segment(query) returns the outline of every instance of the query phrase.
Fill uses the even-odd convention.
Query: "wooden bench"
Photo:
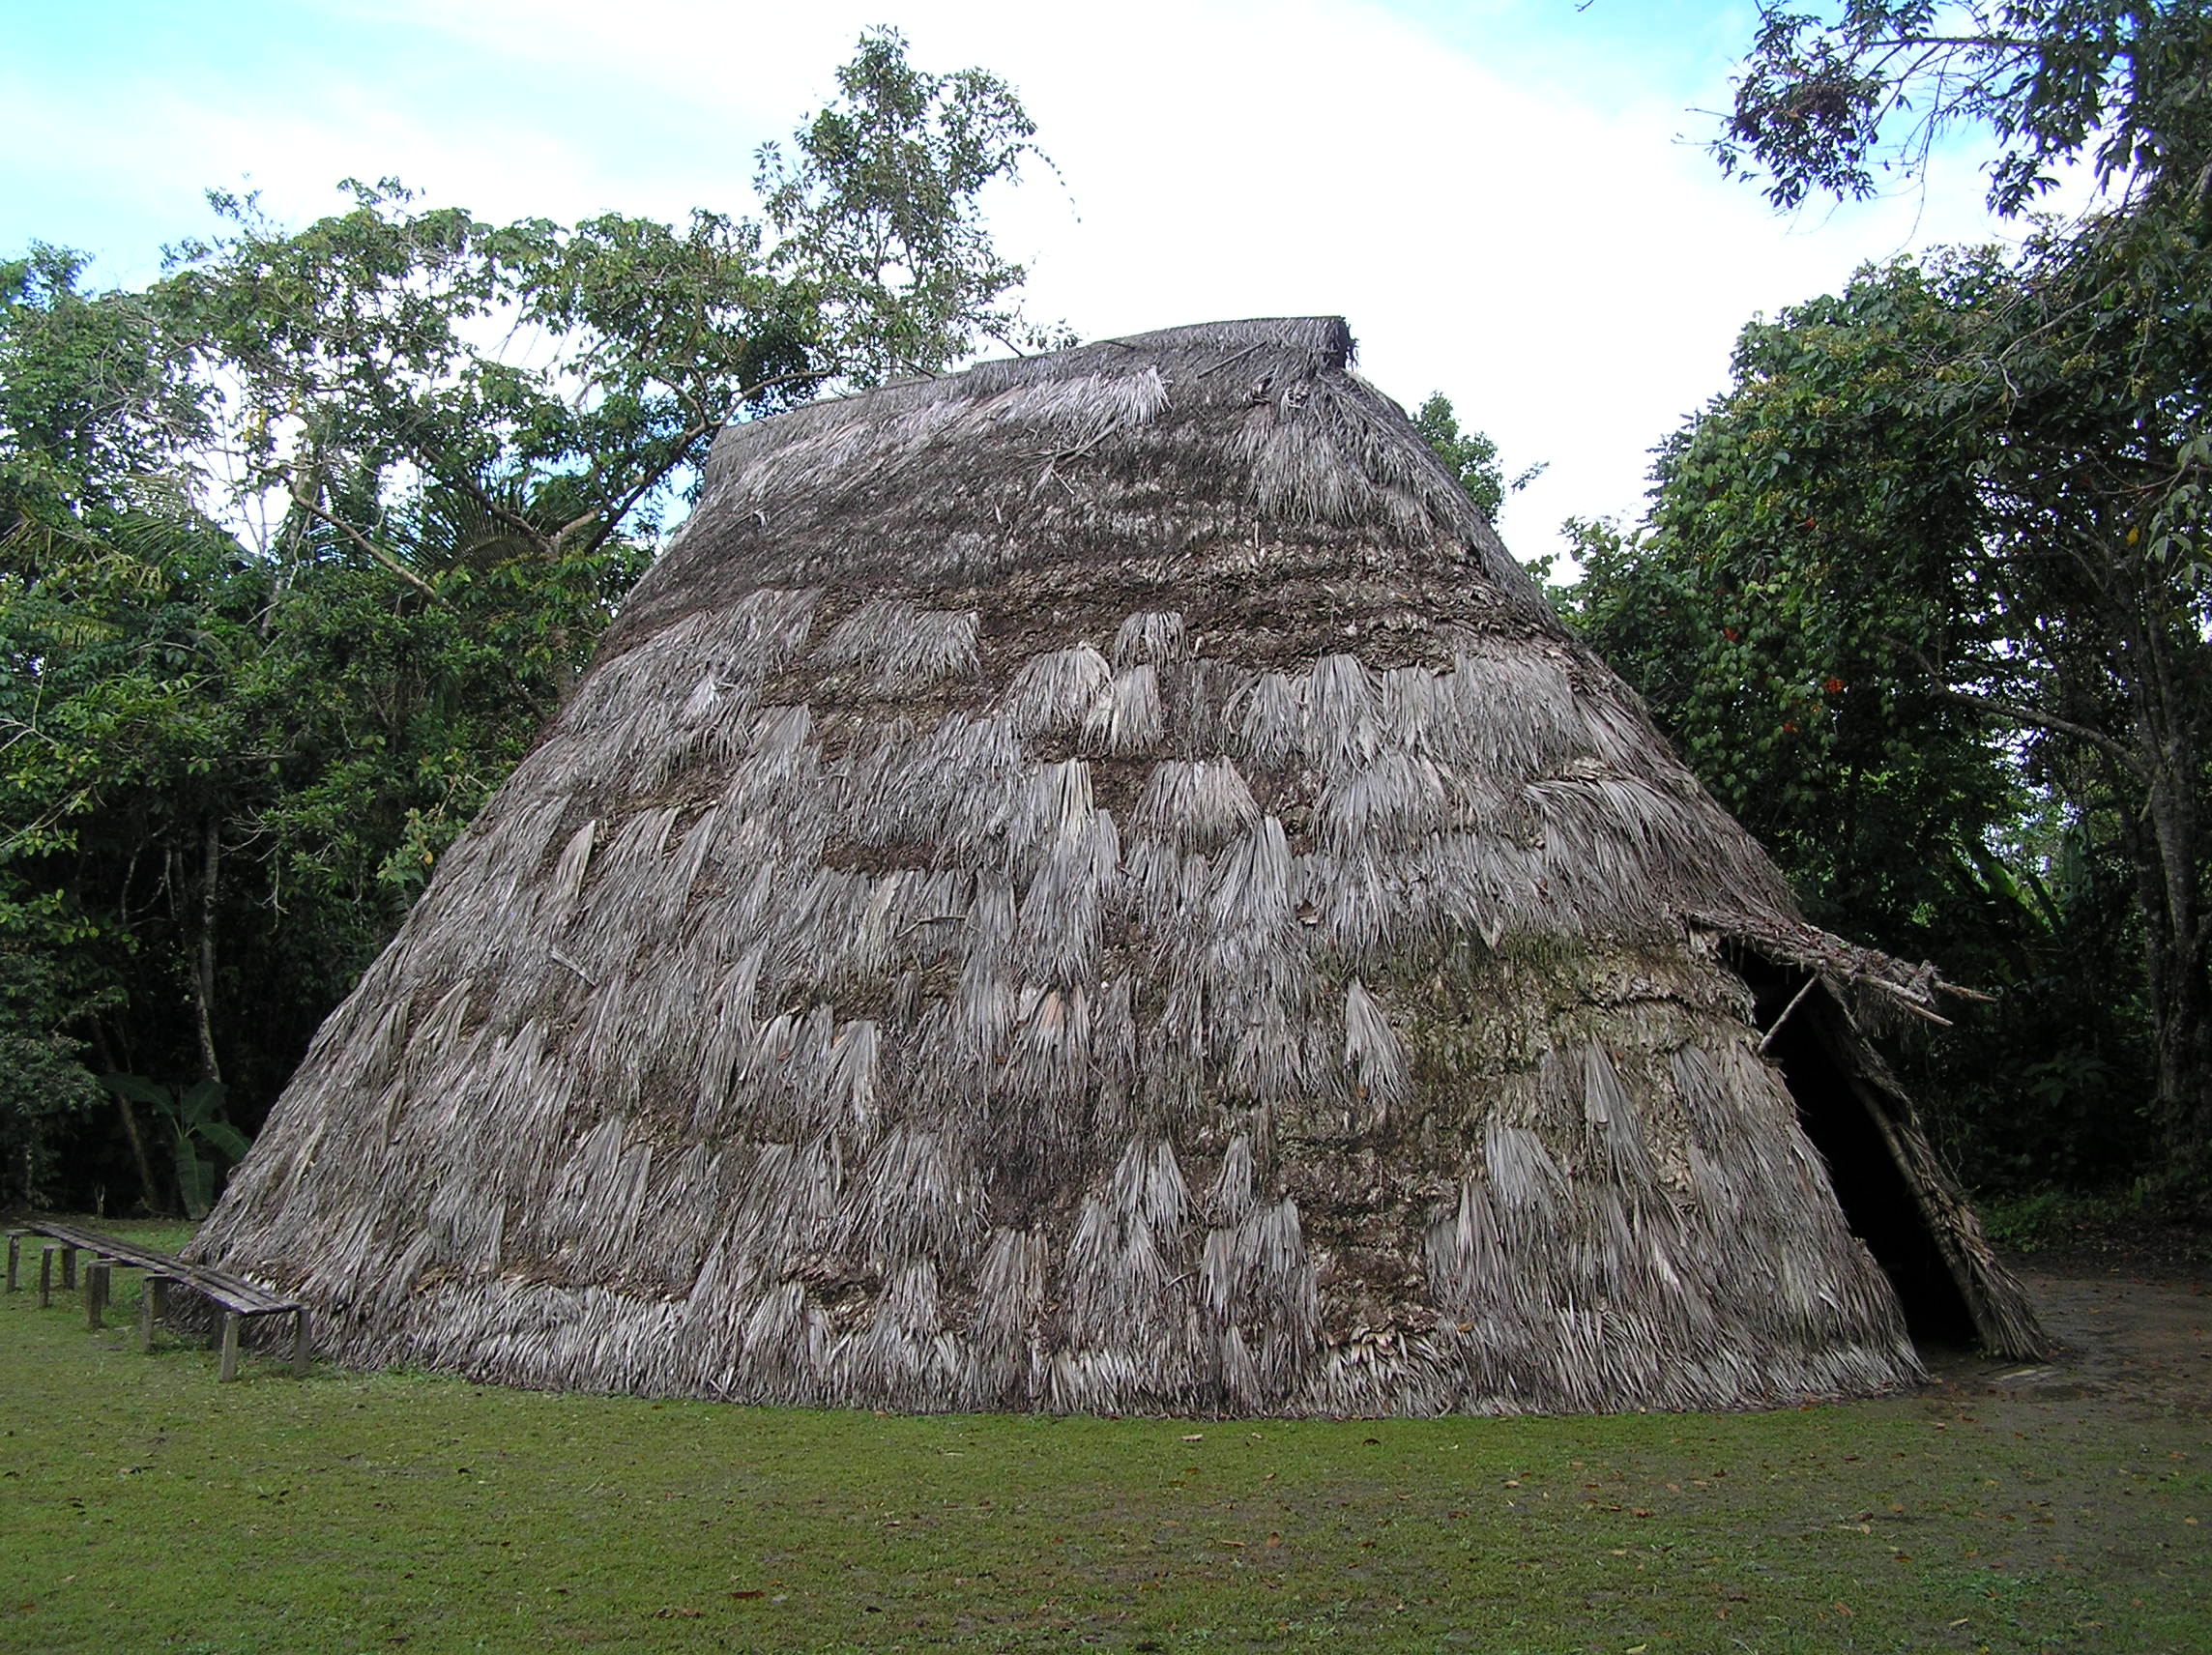
[[[306,1374],[310,1355],[310,1314],[305,1303],[274,1293],[235,1275],[189,1263],[139,1243],[53,1219],[21,1220],[6,1236],[6,1292],[19,1292],[20,1248],[25,1237],[44,1237],[40,1263],[41,1307],[50,1305],[54,1263],[58,1254],[64,1290],[76,1285],[76,1253],[89,1256],[83,1299],[89,1327],[100,1328],[108,1298],[109,1273],[116,1264],[144,1271],[140,1321],[140,1349],[151,1350],[155,1323],[164,1312],[167,1291],[174,1286],[197,1293],[221,1313],[214,1341],[220,1352],[218,1380],[236,1379],[243,1323],[251,1319],[288,1315],[294,1318],[292,1363],[294,1374]]]

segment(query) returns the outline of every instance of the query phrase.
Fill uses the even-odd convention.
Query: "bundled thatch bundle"
[[[1766,858],[1675,762],[1630,692],[1570,636],[1396,408],[1353,375],[1341,321],[1224,323],[1109,342],[818,405],[725,434],[698,513],[636,593],[572,703],[446,861],[400,934],[327,1025],[199,1243],[200,1254],[306,1296],[342,1361],[419,1364],[525,1384],[891,1407],[1312,1413],[1722,1407],[1892,1387],[1919,1372],[1905,1316],[2027,1350],[2036,1329],[1858,1031],[1869,1008],[1926,1009],[1934,979],[1809,928]]]

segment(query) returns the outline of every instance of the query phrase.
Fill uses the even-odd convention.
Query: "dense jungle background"
[[[892,31],[873,31],[839,74],[840,97],[759,158],[755,215],[487,223],[387,181],[350,184],[349,210],[298,230],[267,221],[250,197],[212,195],[213,229],[137,290],[98,288],[78,254],[39,245],[0,268],[0,1200],[122,1212],[203,1212],[315,1031],[585,667],[610,616],[683,509],[715,432],[823,393],[1065,337],[1024,319],[977,196],[1042,156],[1015,93],[986,72],[924,73]],[[2024,245],[1900,259],[1741,333],[1730,389],[1658,444],[1643,519],[1572,524],[1578,569],[1540,568],[1563,616],[1636,687],[1709,789],[1775,853],[1815,922],[1917,961],[1990,998],[1896,1052],[1962,1176],[1986,1194],[2046,1200],[2086,1192],[2152,1213],[2203,1212],[2212,1118],[2204,738],[2212,711],[2206,392],[2212,344],[2212,7],[2068,0],[1957,6],[1857,0],[1814,18],[1765,7],[1714,156],[1784,207],[1908,180],[1950,127],[1994,138],[1990,205],[2028,228]],[[1416,423],[1487,509],[1512,489],[1493,444],[1433,395]],[[2102,182],[2092,212],[2040,220],[2036,206],[2069,167]]]

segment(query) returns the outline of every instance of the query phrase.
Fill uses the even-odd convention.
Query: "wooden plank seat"
[[[141,1309],[141,1348],[150,1350],[155,1321],[163,1314],[167,1291],[178,1287],[205,1298],[220,1312],[215,1340],[220,1350],[219,1380],[237,1379],[240,1339],[245,1321],[286,1314],[293,1317],[293,1370],[305,1376],[310,1358],[310,1314],[304,1303],[272,1292],[243,1278],[181,1259],[146,1245],[56,1219],[33,1218],[19,1221],[7,1234],[6,1291],[18,1292],[20,1244],[27,1235],[46,1238],[41,1260],[42,1307],[50,1301],[52,1266],[59,1252],[65,1289],[75,1282],[75,1253],[85,1252],[96,1266],[87,1271],[85,1307],[89,1326],[101,1327],[109,1268],[117,1264],[143,1270],[145,1287]]]

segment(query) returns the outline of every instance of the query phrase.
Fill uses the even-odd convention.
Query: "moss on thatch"
[[[1349,371],[1350,335],[1329,319],[1220,324],[1105,343],[822,404],[726,433],[695,516],[634,595],[575,698],[446,861],[397,938],[326,1027],[199,1242],[200,1254],[304,1294],[343,1361],[422,1364],[517,1383],[883,1407],[1313,1413],[1726,1407],[1879,1390],[1919,1374],[1896,1293],[1851,1231],[1760,1031],[1740,959],[1830,987],[1804,1012],[1854,1055],[1853,1002],[1926,1009],[1935,980],[1806,926],[1771,864],[1670,754],[1632,694],[1569,635],[1395,407]],[[1986,1338],[2032,1344],[2033,1322],[1930,1157],[1916,1168]],[[1867,1054],[1859,1087],[1920,1147],[1908,1107]]]

